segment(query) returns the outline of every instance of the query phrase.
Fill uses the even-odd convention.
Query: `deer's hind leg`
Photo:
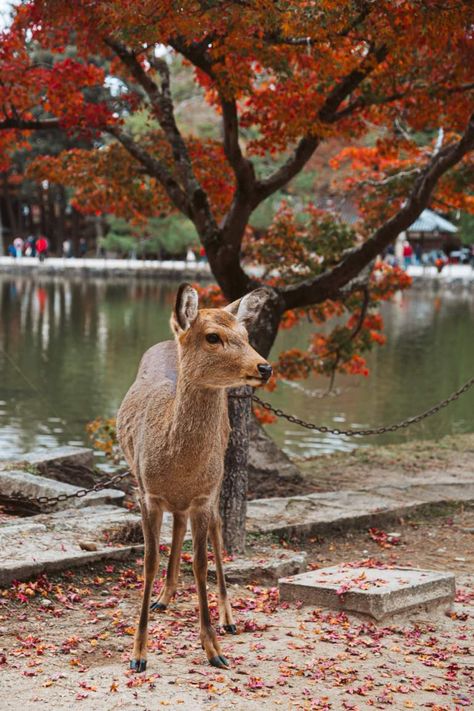
[[[177,589],[179,576],[180,560],[183,542],[187,526],[187,515],[182,513],[175,513],[173,516],[173,530],[171,550],[169,559],[165,584],[157,601],[151,605],[150,610],[165,610]]]
[[[218,512],[216,512],[210,522],[210,536],[215,558],[216,574],[219,596],[218,600],[219,608],[219,626],[223,628],[227,633],[236,634],[237,630],[234,620],[230,602],[228,597],[225,577],[222,560],[222,553],[223,549],[221,520]]]
[[[140,672],[145,671],[147,662],[147,648],[148,624],[150,600],[154,581],[159,568],[159,540],[162,518],[162,508],[143,499],[141,501],[142,523],[145,544],[144,563],[144,587],[140,615],[134,641],[133,655],[129,666],[133,671]]]

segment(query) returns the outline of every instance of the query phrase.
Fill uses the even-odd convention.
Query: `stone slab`
[[[13,495],[18,493],[24,496],[42,496],[53,497],[61,495],[71,495],[80,490],[75,486],[21,470],[1,470],[0,475],[0,483],[2,494]],[[121,504],[125,494],[122,490],[114,489],[104,489],[89,494],[85,497],[69,499],[55,504],[55,509],[80,508],[109,503]]]
[[[143,545],[139,536],[141,516],[121,507],[101,504],[78,509],[67,509],[48,514],[40,514],[24,519],[9,519],[0,526],[0,586],[7,586],[14,580],[25,580],[44,572],[54,572],[103,560],[120,558],[143,552]],[[172,539],[172,517],[165,513],[160,539],[162,544],[170,544]],[[189,528],[185,538],[190,539]],[[84,550],[85,545],[94,550]]]
[[[315,606],[354,612],[369,616],[379,621],[388,617],[416,609],[424,609],[442,605],[449,607],[454,600],[455,588],[455,577],[452,573],[408,568],[375,568],[357,567],[350,564],[343,564],[327,568],[311,571],[291,577],[279,579],[280,599],[284,601],[298,601]]]
[[[22,461],[32,466],[38,467],[59,466],[62,464],[75,465],[88,467],[92,469],[94,465],[94,460],[93,449],[67,445],[46,450],[38,450],[26,453],[22,457]]]
[[[421,486],[408,484],[398,487],[388,485],[370,489],[341,490],[289,497],[279,497],[254,500],[247,503],[247,529],[253,533],[307,536],[330,534],[336,532],[375,526],[387,525],[403,517],[428,514],[433,511],[449,510],[453,505],[474,502],[474,483],[471,478],[464,481],[447,476],[436,482],[431,482]]]
[[[259,550],[258,556],[248,557],[238,557],[224,563],[225,576],[227,581],[233,583],[252,582],[260,584],[275,584],[279,578],[296,574],[306,570],[307,560],[307,553],[287,550],[263,548]],[[211,563],[209,567],[209,576],[215,578],[215,566]]]
[[[15,519],[0,526],[0,586],[7,586],[14,580],[25,580],[44,572],[54,572],[103,560],[120,558],[143,551],[143,546],[132,541],[121,544],[119,530],[136,524],[140,517],[129,512],[125,508],[109,505],[98,505],[77,509],[68,509],[49,514],[41,514],[21,520]],[[85,550],[81,547],[84,543],[91,544],[94,550]]]
[[[142,552],[144,546],[136,545],[125,545],[127,546],[104,547],[95,551],[76,550],[72,551],[66,549],[60,553],[54,551],[48,552],[40,552],[28,561],[21,562],[12,560],[0,564],[0,587],[6,587],[16,580],[28,580],[40,574],[57,572],[106,560],[122,560],[133,554]]]

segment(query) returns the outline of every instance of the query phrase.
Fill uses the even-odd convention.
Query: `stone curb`
[[[456,506],[474,504],[474,484],[471,480],[467,482],[440,482],[439,488],[431,484],[424,492],[422,487],[408,487],[399,493],[388,495],[374,489],[369,491],[357,490],[345,490],[312,494],[305,496],[255,500],[248,503],[247,514],[247,531],[258,534],[275,534],[285,536],[302,536],[327,535],[335,533],[372,527],[382,527],[395,522],[402,517],[424,516],[448,512]]]
[[[18,564],[14,563],[3,565],[0,569],[0,587],[6,587],[16,580],[27,580],[44,573],[53,573],[102,561],[111,560],[123,560],[135,553],[140,553],[144,550],[142,545],[132,545],[128,546],[106,548],[96,551],[81,551],[76,553],[66,554],[61,557],[40,561],[33,561],[30,563],[24,563]]]

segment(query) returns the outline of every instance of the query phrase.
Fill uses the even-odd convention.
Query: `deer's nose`
[[[259,364],[257,367],[260,374],[264,380],[268,380],[272,374],[272,366],[268,364]]]

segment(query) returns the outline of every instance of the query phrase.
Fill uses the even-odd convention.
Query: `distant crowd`
[[[7,253],[13,258],[18,259],[25,257],[38,257],[40,261],[44,261],[48,255],[50,247],[48,238],[41,234],[37,236],[30,235],[24,239],[20,236],[16,237],[13,241],[7,248]],[[77,256],[82,258],[86,256],[88,249],[86,238],[80,238],[78,244],[77,255],[74,254],[73,244],[71,239],[67,238],[62,242],[62,256],[66,258]]]
[[[440,249],[427,251],[423,251],[419,243],[414,247],[408,241],[404,241],[402,249],[402,253],[396,254],[394,245],[388,247],[384,254],[384,258],[387,263],[393,266],[400,266],[405,269],[412,265],[431,266],[435,266],[440,273],[446,264],[471,264],[474,268],[474,245],[459,248],[461,249],[451,250],[448,255]]]

